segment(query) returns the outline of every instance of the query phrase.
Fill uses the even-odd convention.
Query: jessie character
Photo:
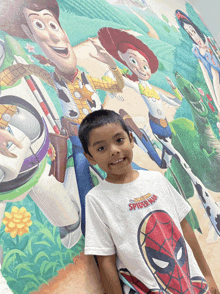
[[[176,97],[175,99],[169,98],[152,87],[148,82],[152,74],[156,72],[158,68],[158,59],[146,44],[127,32],[116,29],[106,27],[99,30],[98,37],[103,47],[116,59],[129,68],[133,75],[127,75],[124,79],[125,86],[132,88],[141,95],[148,108],[149,112],[150,125],[153,133],[160,141],[166,141],[169,137],[171,145],[171,137],[172,133],[166,118],[162,103],[164,101],[176,107],[180,106],[182,97],[178,90],[169,78],[166,78],[172,89]],[[160,164],[164,167],[165,162],[163,160]]]
[[[162,100],[176,107],[180,106],[182,98],[180,93],[169,78],[166,78],[172,89],[175,95],[174,99],[169,98],[152,87],[148,81],[153,73],[157,72],[158,66],[158,59],[146,44],[127,32],[116,29],[106,27],[99,30],[98,35],[100,41],[105,50],[117,60],[129,68],[133,75],[131,76],[124,77],[124,82],[126,86],[132,88],[143,97],[149,111],[149,115],[150,125],[153,133],[157,139],[163,146],[162,159],[160,163],[161,168],[171,167],[171,158],[175,157],[182,167],[189,176],[203,204],[204,204],[203,198],[208,199],[209,205],[206,201],[205,207],[211,207],[211,213],[208,214],[213,225],[217,233],[220,235],[219,225],[217,220],[220,213],[220,210],[215,203],[213,199],[202,182],[200,180],[193,172],[183,157],[174,147],[171,140],[172,134],[170,127],[167,121],[163,107]],[[126,123],[127,116],[125,116],[124,118]],[[157,164],[159,162],[154,159]]]

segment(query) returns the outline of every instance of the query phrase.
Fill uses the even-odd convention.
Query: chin
[[[142,80],[146,81],[149,80],[150,77],[148,76],[144,76],[146,77],[142,78]]]
[[[75,73],[76,67],[75,63],[71,62],[71,60],[69,61],[70,60],[66,60],[65,64],[62,65],[62,67],[60,67],[60,71],[66,74],[72,74],[74,71]]]

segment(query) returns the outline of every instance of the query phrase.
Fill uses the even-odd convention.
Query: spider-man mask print
[[[187,294],[191,293],[196,294],[209,293],[207,282],[201,277],[196,277],[190,278],[190,273],[189,269],[188,256],[185,242],[179,230],[169,215],[164,211],[155,211],[148,214],[141,223],[138,230],[138,237],[139,247],[143,257],[147,265],[150,269],[156,280],[159,286],[158,292],[162,290],[166,293],[178,294],[182,293]],[[153,292],[155,292],[155,288]]]

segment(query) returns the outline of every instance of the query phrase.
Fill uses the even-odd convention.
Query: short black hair
[[[129,130],[124,121],[122,117],[117,113],[111,110],[102,109],[93,112],[87,115],[82,121],[79,128],[79,133],[78,135],[82,145],[85,153],[89,154],[91,157],[91,155],[88,149],[89,143],[89,135],[92,130],[107,124],[115,123],[121,125],[121,126],[128,135],[129,137]]]

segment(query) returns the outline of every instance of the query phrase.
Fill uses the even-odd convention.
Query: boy
[[[83,119],[79,129],[79,137],[84,149],[84,154],[91,164],[96,164],[107,173],[106,179],[87,194],[86,199],[86,231],[85,254],[90,255],[97,255],[101,279],[106,294],[143,293],[219,293],[209,268],[205,260],[193,231],[185,219],[190,210],[190,206],[182,198],[173,187],[160,173],[152,171],[133,171],[132,164],[134,141],[132,135],[128,130],[122,118],[114,112],[109,110],[100,110],[91,113]],[[127,284],[121,286],[119,277]]]

